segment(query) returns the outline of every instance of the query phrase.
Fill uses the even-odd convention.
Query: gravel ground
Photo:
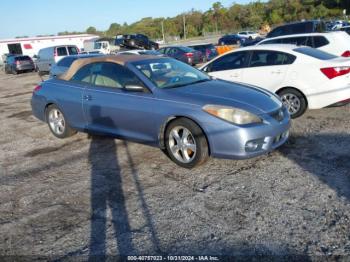
[[[31,115],[30,100],[32,90],[39,80],[36,74],[5,75],[1,71],[0,76],[0,168],[0,256],[22,255],[31,258],[41,256],[65,260],[80,257],[85,259],[101,255],[155,255],[159,254],[196,255],[233,255],[237,258],[269,258],[274,259],[290,257],[313,260],[340,258],[344,260],[350,259],[350,230],[349,226],[350,210],[350,107],[343,107],[309,111],[302,117],[294,121],[290,140],[286,145],[268,155],[246,161],[238,161],[211,159],[208,163],[191,171],[180,168],[171,162],[159,149],[109,138],[90,137],[86,134],[80,133],[68,139],[60,140],[51,135],[47,125],[37,120]]]

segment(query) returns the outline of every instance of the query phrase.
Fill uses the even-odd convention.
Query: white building
[[[3,64],[3,54],[19,54],[28,55],[32,57],[37,54],[40,49],[47,47],[59,45],[76,45],[80,49],[84,49],[84,41],[94,39],[99,37],[95,35],[85,34],[79,35],[70,35],[54,36],[32,37],[24,38],[4,39],[0,39],[0,65]]]

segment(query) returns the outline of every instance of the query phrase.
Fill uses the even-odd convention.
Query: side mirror
[[[33,57],[34,59],[38,59],[40,57],[38,55],[34,55]]]
[[[138,92],[144,92],[144,87],[135,85],[126,85],[125,88],[127,91]]]

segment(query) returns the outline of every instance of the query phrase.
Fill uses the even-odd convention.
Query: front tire
[[[175,120],[170,123],[166,130],[165,137],[165,141],[167,153],[170,158],[178,165],[185,168],[189,169],[204,163],[208,159],[209,155],[208,144],[207,140],[203,132],[199,126],[192,121],[186,118],[180,118]]]
[[[52,132],[54,136],[61,139],[69,137],[75,134],[77,132],[71,128],[67,122],[65,117],[64,115],[59,108],[55,105],[51,105],[47,108],[46,113],[46,119],[51,132]]]
[[[301,92],[292,88],[287,88],[278,93],[279,97],[280,96],[283,103],[287,108],[292,119],[299,117],[304,114],[307,108],[307,102],[305,98]]]

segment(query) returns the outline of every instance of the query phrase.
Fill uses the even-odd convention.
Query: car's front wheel
[[[170,123],[166,130],[165,139],[166,149],[169,157],[177,164],[185,168],[192,168],[199,165],[203,163],[208,159],[209,155],[208,145],[207,140],[203,132],[199,126],[192,121],[186,118],[180,118],[175,120]]]
[[[50,129],[53,134],[54,135],[59,138],[66,138],[71,136],[75,134],[77,132],[71,128],[68,124],[64,115],[59,108],[55,105],[51,105],[47,108],[46,113],[46,117],[48,125]]]
[[[295,118],[299,117],[304,114],[307,108],[307,102],[305,98],[301,92],[292,88],[287,88],[278,93],[279,97],[280,96],[283,103],[287,108],[291,116],[291,118]]]

